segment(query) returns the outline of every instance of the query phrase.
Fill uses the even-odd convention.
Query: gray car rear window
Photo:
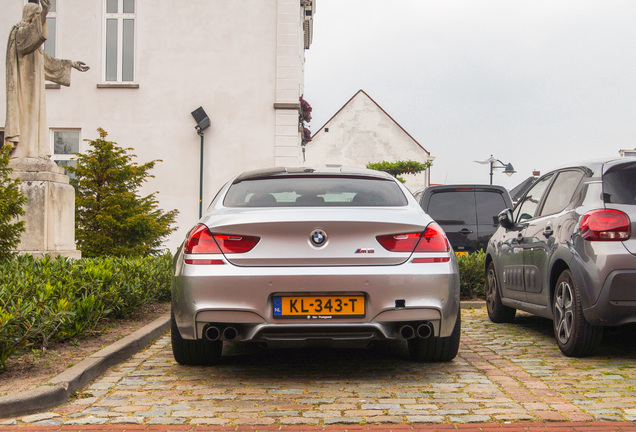
[[[613,169],[604,174],[603,179],[603,197],[605,203],[636,205],[636,164],[631,165]]]
[[[406,206],[408,202],[400,187],[391,180],[368,178],[316,176],[280,176],[245,180],[231,185],[223,201],[225,207],[283,207],[338,206]]]

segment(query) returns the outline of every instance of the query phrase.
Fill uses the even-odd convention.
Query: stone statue
[[[50,8],[50,0],[41,0],[42,6],[32,0],[24,6],[22,20],[12,28],[8,40],[6,60],[6,106],[5,145],[12,147],[11,158],[50,158],[49,133],[46,120],[45,89],[45,79],[65,86],[70,86],[71,67],[83,72],[90,68],[84,63],[52,58],[43,51],[43,45],[48,36],[46,17]]]

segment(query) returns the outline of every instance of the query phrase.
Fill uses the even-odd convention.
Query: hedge
[[[481,299],[485,298],[485,252],[482,250],[469,254],[457,255],[457,259],[460,273],[460,293],[462,298],[467,299]]]
[[[36,259],[28,255],[17,256],[12,259],[0,262],[0,371],[6,369],[6,361],[12,355],[24,348],[45,348],[50,343],[76,338],[97,328],[103,318],[125,318],[147,303],[155,301],[169,301],[170,295],[172,256],[166,255],[134,259],[126,258],[98,258],[75,260],[60,257]]]

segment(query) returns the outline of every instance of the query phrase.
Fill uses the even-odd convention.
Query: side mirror
[[[514,225],[512,210],[510,209],[505,209],[498,214],[498,220],[500,225],[505,228],[508,229],[512,228]]]

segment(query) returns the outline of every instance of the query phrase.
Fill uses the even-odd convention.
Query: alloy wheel
[[[497,280],[494,269],[495,268],[489,266],[487,274],[486,295],[486,300],[487,306],[489,310],[494,311],[496,307],[498,287],[497,286]]]
[[[555,304],[555,314],[554,318],[555,322],[556,336],[562,344],[566,344],[569,340],[572,334],[574,315],[574,296],[573,289],[570,283],[564,280],[556,287]]]

